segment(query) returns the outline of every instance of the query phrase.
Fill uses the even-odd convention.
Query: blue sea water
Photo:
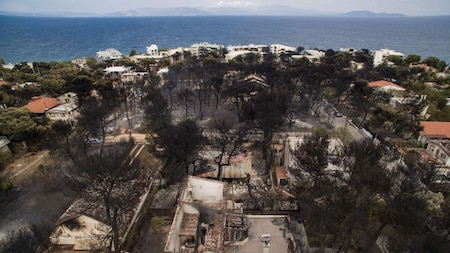
[[[250,44],[268,44],[279,43],[297,47],[339,50],[340,47],[375,50],[383,48],[389,48],[406,54],[418,54],[424,58],[434,55],[450,64],[450,16],[436,17],[367,18],[325,17],[220,16],[200,17],[137,17],[115,18],[65,18],[21,17],[0,16],[0,56],[6,62],[14,63],[24,61],[67,61],[78,57],[95,56],[96,51],[115,48],[127,55],[133,48],[138,52],[145,52],[147,45],[156,44],[161,48],[188,47],[192,44],[205,41],[225,45]]]

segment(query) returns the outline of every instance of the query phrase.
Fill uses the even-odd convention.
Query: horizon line
[[[131,18],[154,17],[234,17],[240,17],[238,16],[247,17],[330,17],[353,18],[370,18],[374,19],[389,18],[415,18],[438,17],[450,17],[450,14],[432,15],[417,15],[395,14],[385,14],[383,13],[378,16],[376,15],[372,16],[366,15],[355,16],[345,15],[348,13],[326,14],[222,14],[186,15],[181,15],[177,14],[171,15],[167,14],[161,15],[124,15],[102,14],[78,13],[49,13],[41,14],[43,13],[13,12],[4,12],[0,11],[0,16],[9,17],[26,17],[59,18]]]
[[[164,13],[160,14],[141,14],[137,13],[134,15],[127,15],[126,12],[146,9],[163,10],[170,10],[184,8],[208,12],[204,9],[193,7],[183,7],[155,8],[147,7],[136,9],[122,10],[106,13],[78,12],[70,12],[66,11],[56,12],[44,12],[10,11],[0,11],[0,16],[11,16],[34,17],[59,17],[63,18],[67,17],[71,18],[80,17],[97,17],[101,18],[106,17],[178,17],[193,17],[197,16],[199,17],[203,16],[207,17],[214,16],[276,16],[309,17],[325,17],[329,16],[334,17],[344,17],[367,18],[407,17],[441,17],[450,16],[450,14],[437,14],[411,15],[400,13],[376,12],[368,10],[354,10],[343,12],[335,12],[311,10],[307,10],[292,8],[305,13],[293,13],[279,14],[261,13],[263,14],[245,13],[236,14],[230,13],[225,13],[217,14],[213,12],[209,13],[191,14],[168,14]],[[239,8],[238,9],[244,10],[247,8]],[[312,12],[309,14],[304,12]]]

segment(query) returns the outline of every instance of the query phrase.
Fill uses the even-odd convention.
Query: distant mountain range
[[[247,7],[241,8],[230,7],[220,8],[195,8],[187,7],[165,8],[145,8],[135,9],[104,14],[84,13],[71,13],[67,12],[61,13],[31,13],[9,12],[0,11],[0,15],[25,16],[36,16],[59,17],[133,17],[156,16],[332,16],[355,17],[402,17],[406,15],[400,14],[376,13],[368,11],[355,11],[344,13],[323,12],[311,10],[304,10],[282,5],[272,5],[270,6]]]
[[[403,14],[382,13],[376,13],[369,11],[351,11],[353,12],[349,12],[342,14],[342,16],[351,17],[405,17],[405,15]]]
[[[212,8],[192,8],[188,7],[168,8],[144,8],[118,12],[108,14],[105,16],[315,16],[334,15],[334,13],[330,13],[307,10],[303,10],[287,6],[279,5],[274,5],[270,6],[248,7],[238,8],[234,7]]]

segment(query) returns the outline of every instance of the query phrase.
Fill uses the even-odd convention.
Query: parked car
[[[336,117],[342,117],[343,116],[340,112],[336,111],[335,114]]]
[[[102,143],[102,139],[100,138],[92,138],[87,140],[86,139],[86,144],[97,144]]]

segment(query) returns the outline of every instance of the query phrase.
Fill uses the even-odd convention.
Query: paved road
[[[40,161],[45,157],[48,155],[48,151],[42,151],[30,160],[30,162],[24,162],[27,164],[24,164],[20,162],[14,164],[9,167],[12,168],[12,172],[11,170],[12,175],[7,179],[11,180],[15,179],[14,178],[27,171],[33,166]]]
[[[126,140],[125,141],[129,140],[130,134],[128,133],[122,133],[122,134],[106,136],[105,142],[108,143],[113,143],[122,141]],[[135,142],[136,143],[141,144],[145,144],[146,142],[145,138],[146,138],[147,135],[145,134],[133,133],[130,135],[134,138]]]
[[[340,117],[337,117],[333,115],[334,116],[331,116],[332,123],[335,128],[342,127],[346,127],[347,129],[353,137],[354,140],[361,140],[365,138],[366,138],[360,131],[348,118],[344,116]]]
[[[349,119],[344,115],[342,115],[339,111],[339,116],[336,116],[338,112],[338,110],[327,102],[324,102],[320,109],[319,108],[319,112],[321,119],[328,121],[335,128],[344,127],[348,129],[354,140],[361,140],[366,138],[361,132],[361,130],[355,125],[351,122],[351,119]]]

